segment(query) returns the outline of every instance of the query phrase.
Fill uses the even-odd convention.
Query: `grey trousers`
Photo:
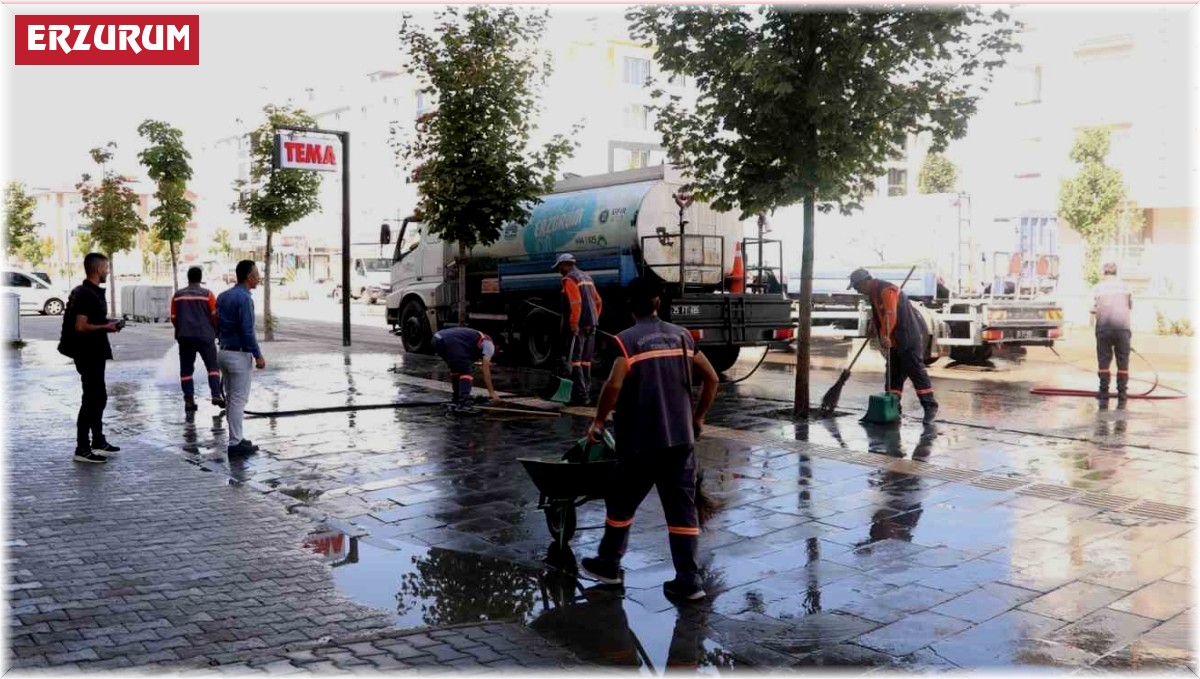
[[[248,401],[254,365],[253,355],[249,353],[221,350],[218,357],[227,398],[226,415],[228,426],[228,446],[235,446],[243,440],[243,424],[245,407]]]

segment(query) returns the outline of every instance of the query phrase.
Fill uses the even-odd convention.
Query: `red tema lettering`
[[[293,162],[313,164],[336,165],[335,153],[332,145],[309,144],[298,142],[291,142],[285,141],[284,146],[288,162]]]

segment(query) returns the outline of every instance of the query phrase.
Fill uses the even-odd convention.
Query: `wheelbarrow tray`
[[[612,460],[578,463],[530,458],[518,458],[526,471],[541,494],[549,499],[573,499],[582,496],[599,498],[604,496],[611,488],[616,471],[616,461]]]

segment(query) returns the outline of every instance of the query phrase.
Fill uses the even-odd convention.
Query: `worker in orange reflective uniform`
[[[575,258],[569,252],[558,256],[554,267],[562,276],[561,298],[564,344],[569,364],[572,383],[572,405],[588,405],[590,389],[590,372],[595,346],[595,332],[601,313],[602,301],[591,277],[577,267]]]
[[[911,380],[924,410],[923,423],[928,424],[934,422],[939,406],[934,397],[934,390],[923,360],[923,349],[926,333],[923,320],[910,303],[906,294],[890,282],[874,279],[867,270],[860,268],[851,273],[849,287],[867,296],[871,304],[874,323],[881,345],[888,354],[890,365],[890,383],[884,386],[888,391],[902,397],[905,379]]]

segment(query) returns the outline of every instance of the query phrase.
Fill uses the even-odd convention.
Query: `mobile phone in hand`
[[[116,327],[118,330],[122,330],[126,325],[126,321],[125,319],[121,319],[116,322]]]

